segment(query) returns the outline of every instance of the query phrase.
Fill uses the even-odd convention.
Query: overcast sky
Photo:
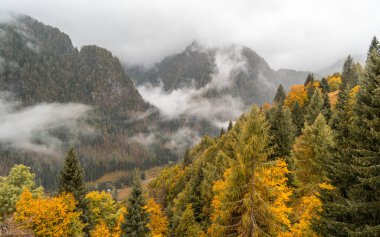
[[[248,46],[264,57],[273,68],[289,68],[301,70],[316,70],[326,67],[349,54],[356,55],[365,53],[373,35],[380,35],[380,0],[232,0],[191,0],[187,1],[177,0],[0,0],[0,10],[16,12],[29,15],[45,23],[59,28],[69,34],[75,46],[79,47],[88,44],[94,44],[107,48],[123,60],[135,63],[151,63],[159,60],[165,56],[180,51],[193,40],[199,40],[205,44],[218,45],[233,43]]]

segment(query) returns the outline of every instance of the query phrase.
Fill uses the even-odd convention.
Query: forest
[[[85,183],[83,168],[74,149],[69,149],[57,181],[57,190],[46,192],[42,186],[36,185],[35,175],[26,165],[14,165],[8,175],[0,178],[0,232],[2,236],[190,236],[370,236],[380,236],[380,45],[375,36],[369,46],[365,67],[355,63],[351,56],[347,56],[341,72],[318,80],[310,73],[303,84],[292,86],[287,94],[280,85],[272,104],[255,105],[226,129],[222,128],[218,137],[204,136],[199,143],[185,152],[181,162],[165,167],[155,179],[146,185],[142,185],[139,170],[133,170],[132,190],[126,200],[116,201],[109,191],[90,191]]]

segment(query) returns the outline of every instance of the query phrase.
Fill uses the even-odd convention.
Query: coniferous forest
[[[150,183],[142,184],[140,170],[131,171],[131,191],[124,201],[116,201],[109,191],[90,191],[85,182],[85,173],[74,148],[68,150],[57,180],[58,188],[48,192],[41,186],[36,185],[35,174],[25,165],[14,165],[8,174],[0,179],[1,236],[8,236],[284,236],[380,236],[380,45],[375,36],[369,46],[364,67],[354,62],[351,56],[347,57],[340,72],[319,80],[309,73],[303,84],[293,85],[287,93],[280,85],[271,104],[253,105],[249,112],[244,113],[217,136],[204,136],[200,142],[186,151],[180,162],[166,166]]]

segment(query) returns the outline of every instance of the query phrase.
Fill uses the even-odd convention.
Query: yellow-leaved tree
[[[161,207],[153,200],[155,199],[149,198],[147,204],[147,210],[150,215],[150,221],[149,225],[153,237],[159,237],[166,236],[166,234],[168,230],[168,220],[167,218],[161,210]]]
[[[307,92],[304,85],[300,84],[301,85],[294,85],[291,87],[289,92],[286,98],[284,103],[286,107],[292,108],[295,102],[297,101],[300,107],[303,107],[305,103],[306,103],[308,99]]]
[[[54,237],[73,236],[83,236],[83,230],[84,225],[79,218],[81,213],[74,210],[75,208],[76,202],[72,194],[65,194],[55,197],[40,197],[34,198],[28,189],[24,189],[19,200],[16,204],[16,211],[14,215],[16,221],[20,222],[25,227],[32,230],[36,236],[50,236]]]

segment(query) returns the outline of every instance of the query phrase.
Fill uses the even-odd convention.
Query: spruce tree
[[[296,101],[293,106],[291,111],[292,115],[292,119],[293,123],[295,126],[296,130],[295,132],[296,136],[300,135],[301,133],[301,131],[304,125],[304,117],[302,108],[300,107],[298,102]]]
[[[327,122],[327,124],[330,120],[332,116],[332,113],[330,101],[329,97],[327,93],[324,93],[323,96],[323,108],[322,113],[324,116]]]
[[[227,131],[230,131],[233,127],[232,121],[229,121],[229,123]]]
[[[86,192],[84,182],[83,180],[84,176],[84,172],[80,165],[79,159],[77,157],[73,148],[70,148],[67,153],[63,166],[60,173],[58,191],[60,193],[72,193],[79,204],[79,206],[83,205],[84,196]]]
[[[379,148],[380,132],[380,56],[376,45],[371,44],[372,52],[368,55],[365,76],[363,79],[360,91],[357,95],[357,99],[355,107],[355,116],[352,124],[346,122],[347,126],[348,136],[343,145],[340,149],[348,152],[342,152],[342,156],[335,159],[335,171],[331,173],[332,184],[336,187],[334,190],[327,190],[323,192],[321,196],[324,206],[324,211],[320,220],[316,225],[315,229],[325,236],[380,236],[380,152]],[[347,179],[347,173],[351,173],[351,180]]]
[[[283,104],[285,100],[286,96],[285,90],[284,89],[282,85],[283,84],[280,84],[277,90],[276,94],[274,98],[274,102],[277,103]]]
[[[329,92],[329,88],[328,83],[326,79],[327,78],[322,78],[321,83],[320,81],[320,86],[322,90],[322,93],[327,93]]]
[[[380,236],[380,143],[379,145],[380,137],[380,54],[378,48],[374,47],[369,55],[367,60],[365,76],[361,88],[357,96],[357,103],[355,107],[355,113],[357,118],[353,127],[353,135],[350,150],[353,155],[353,169],[357,178],[357,183],[353,183],[350,188],[349,195],[350,199],[353,203],[350,213],[353,219],[348,231],[349,235],[372,236]]]
[[[190,150],[191,149],[187,148],[184,154],[184,156],[183,160],[184,166],[190,166],[188,165],[192,164],[192,160],[190,154]]]
[[[128,199],[127,208],[127,212],[124,217],[124,222],[122,225],[122,237],[145,237],[150,236],[150,230],[148,226],[149,222],[150,222],[150,218],[149,214],[146,209],[146,201],[143,192],[140,180],[137,175],[134,175],[133,185],[132,187],[132,191]]]
[[[314,80],[314,75],[312,74],[308,74],[306,79],[304,83],[304,85],[305,87],[309,85],[309,84],[313,84]]]
[[[306,112],[306,116],[305,118],[306,122],[310,125],[313,124],[318,115],[323,112],[323,99],[320,90],[317,88],[314,93],[309,104],[308,105]]]
[[[221,129],[219,137],[222,137],[225,133],[225,131],[223,127],[221,128],[223,129]]]
[[[268,111],[268,117],[270,128],[271,141],[271,145],[273,148],[273,153],[270,157],[271,159],[278,158],[284,158],[290,155],[291,148],[293,144],[295,135],[295,129],[292,120],[291,113],[287,107],[285,110],[281,104],[276,104],[272,109]]]
[[[372,52],[372,50],[379,51],[379,42],[376,37],[377,36],[374,36],[369,47],[367,54],[367,60]]]

